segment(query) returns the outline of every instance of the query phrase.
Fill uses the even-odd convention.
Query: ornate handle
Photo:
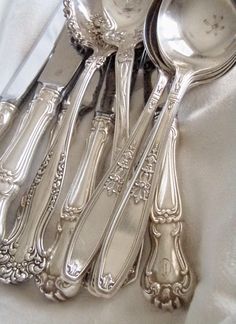
[[[164,74],[160,74],[160,79],[139,119],[133,132],[126,144],[118,155],[115,162],[107,172],[95,190],[90,200],[81,216],[81,220],[77,225],[68,248],[67,257],[65,265],[64,274],[70,282],[80,281],[101,244],[103,237],[119,195],[132,169],[134,163],[134,159],[148,124],[152,119],[158,104],[159,99],[166,85],[167,79]],[[93,235],[88,235],[94,227]],[[83,250],[81,246],[87,246]]]
[[[19,213],[20,223],[16,230],[9,238],[4,240],[0,252],[0,280],[6,283],[15,283],[24,281],[34,275],[38,275],[45,267],[46,263],[45,252],[43,246],[43,238],[45,229],[50,216],[58,200],[64,179],[67,160],[72,134],[81,102],[89,82],[97,68],[103,64],[105,60],[105,56],[92,56],[87,61],[86,66],[77,83],[70,98],[70,107],[67,109],[54,137],[54,141],[51,145],[49,152],[46,156],[35,178],[23,203],[22,209]]]
[[[75,295],[80,287],[80,285],[68,284],[61,276],[61,270],[63,266],[69,240],[74,232],[75,226],[78,222],[81,213],[93,190],[94,190],[97,171],[105,148],[110,136],[111,130],[113,126],[112,118],[108,116],[101,116],[103,115],[95,117],[92,123],[93,124],[84,157],[72,184],[71,188],[65,201],[63,206],[58,227],[57,239],[48,256],[48,260],[45,272],[41,273],[36,279],[37,285],[45,296],[55,300],[64,300]]]
[[[28,110],[25,114],[22,122],[4,153],[0,159],[0,239],[4,239],[6,217],[9,205],[18,192],[27,175],[39,142],[49,123],[55,115],[56,108],[61,99],[59,91],[52,89],[47,86],[40,87],[31,102]]]
[[[3,101],[1,101],[0,104],[0,136],[4,133],[14,118],[17,111],[17,106],[9,102]]]
[[[130,95],[131,79],[133,67],[134,59],[134,49],[130,48],[130,44],[128,44],[128,50],[124,45],[119,48],[117,52],[115,61],[116,81],[116,89],[115,112],[115,126],[113,143],[112,156],[112,161],[114,161],[117,155],[123,148],[129,136],[129,117]]]
[[[168,99],[160,115],[149,136],[147,145],[137,166],[134,174],[123,193],[119,201],[114,212],[113,219],[109,227],[97,260],[96,290],[100,292],[101,295],[110,297],[116,293],[123,283],[125,278],[136,257],[143,239],[147,224],[150,209],[154,195],[155,184],[159,178],[160,170],[161,165],[157,162],[161,161],[168,136],[172,123],[177,111],[179,102],[187,88],[188,80],[181,87],[179,78],[175,78]]]
[[[178,133],[177,128],[177,123],[175,120],[170,132],[161,169],[161,177],[156,189],[155,198],[151,213],[150,227],[151,251],[145,268],[142,277],[142,285],[146,297],[159,308],[163,309],[172,310],[179,307],[183,304],[189,302],[192,296],[194,287],[194,280],[192,272],[188,263],[182,251],[181,237],[183,225],[181,221],[182,213],[181,199],[179,191],[176,170],[176,141]]]

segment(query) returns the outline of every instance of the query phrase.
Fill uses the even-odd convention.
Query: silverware
[[[115,67],[116,75],[116,89],[115,112],[115,127],[112,154],[112,161],[114,160],[118,152],[122,149],[128,138],[130,132],[129,128],[130,110],[130,94],[131,78],[134,60],[134,50],[137,44],[142,41],[142,31],[145,18],[150,0],[146,1],[135,1],[117,2],[105,0],[102,3],[105,20],[106,21],[104,38],[106,42],[117,47]]]
[[[229,68],[235,60],[235,52],[236,46],[235,37],[236,29],[235,20],[236,10],[233,10],[227,1],[218,1],[198,2],[197,6],[188,6],[189,1],[181,2],[168,0],[162,2],[157,23],[157,27],[159,46],[163,58],[174,66],[176,73],[169,95],[158,120],[152,130],[146,147],[133,176],[123,194],[123,198],[117,206],[99,256],[100,272],[97,279],[97,285],[104,294],[113,295],[119,288],[139,250],[147,224],[150,209],[153,201],[155,190],[155,184],[160,179],[161,163],[172,123],[179,107],[180,102],[190,85],[195,85],[200,78],[209,81],[222,75],[225,71],[227,63]],[[219,13],[223,11],[226,18],[224,30],[218,39],[210,36],[202,27],[202,15],[206,13],[210,16],[216,9]],[[192,283],[191,273],[186,273],[187,287],[183,285],[173,292],[181,299],[188,298],[186,291]],[[188,34],[181,32],[185,27],[185,19],[193,21]],[[189,37],[194,40],[194,45],[190,47]],[[177,27],[173,29],[168,28],[171,23]],[[114,251],[119,251],[118,255],[114,258]],[[220,45],[223,38],[225,47]],[[68,254],[68,264],[72,255]],[[112,255],[115,263],[111,264]],[[104,198],[103,204],[107,203]],[[105,262],[109,260],[109,265]],[[179,18],[184,16],[186,19]]]
[[[88,85],[95,71],[103,65],[106,60],[116,49],[108,45],[102,41],[101,34],[101,26],[103,22],[99,15],[99,6],[93,4],[86,1],[80,1],[80,6],[86,4],[82,11],[76,9],[72,0],[65,0],[64,2],[67,25],[75,41],[83,46],[93,49],[93,55],[88,58],[85,64],[85,68],[78,80],[70,97],[70,103],[68,108],[65,113],[59,130],[54,137],[50,147],[49,152],[44,159],[33,182],[20,212],[21,224],[16,232],[9,238],[4,240],[0,255],[0,281],[7,283],[16,283],[24,281],[40,273],[44,270],[46,263],[46,252],[43,245],[44,232],[47,224],[58,200],[64,180],[69,148],[74,127],[82,99]],[[65,53],[72,55],[65,73],[69,78],[72,74],[73,63],[78,62],[78,57],[74,54],[74,49],[69,47],[65,39],[63,43],[63,58]],[[61,54],[57,63],[59,73],[61,70]],[[48,73],[45,78],[49,83],[50,81]],[[52,66],[53,75],[56,74]],[[63,77],[59,74],[59,80]]]
[[[144,66],[146,65],[147,59],[146,51],[141,47],[136,48],[136,52],[132,75],[131,90],[131,97],[137,97],[139,90],[138,92],[140,86],[145,87],[144,82],[144,75],[147,71],[144,70]],[[143,250],[143,246],[142,246],[139,253],[124,282],[122,287],[128,286],[136,280],[138,276],[141,259]],[[95,264],[96,266],[96,256],[93,263],[89,270],[89,274],[87,274],[85,278],[86,282],[86,287],[89,291],[92,294],[99,297],[101,295],[96,290],[96,286],[93,285],[94,282],[93,277],[94,272],[96,272]],[[132,119],[135,118],[134,124],[137,119],[137,110],[136,104],[131,111]],[[149,89],[145,89],[144,98],[143,102],[146,103],[148,99],[147,95],[149,91],[151,92],[150,86]],[[138,112],[140,115],[140,110]],[[137,89],[134,88],[137,87]],[[113,148],[114,150],[114,145]]]
[[[65,263],[64,274],[68,281],[74,282],[79,282],[86,272],[89,266],[91,261],[97,253],[101,245],[107,226],[109,223],[111,215],[123,186],[126,182],[132,169],[132,167],[140,145],[143,141],[144,135],[147,128],[153,117],[159,101],[167,82],[167,76],[160,70],[158,82],[153,91],[152,96],[147,103],[136,124],[133,131],[124,147],[117,157],[115,161],[106,173],[92,195],[81,216],[81,220],[77,225],[75,233],[74,233],[67,251],[67,262]],[[80,244],[86,244],[86,250],[79,250]],[[90,236],[87,235],[88,231],[93,231]],[[106,203],[106,209],[104,209],[104,200]],[[73,255],[73,251],[79,252]]]
[[[171,128],[166,146],[160,174],[160,179],[156,186],[156,190],[153,205],[150,213],[149,232],[151,247],[149,256],[142,274],[141,283],[145,297],[152,303],[160,308],[172,310],[181,306],[183,302],[182,298],[187,301],[191,299],[195,286],[195,277],[187,259],[182,250],[182,231],[183,227],[181,198],[178,183],[176,165],[176,146],[178,135],[178,123],[176,117]],[[152,57],[155,57],[154,49],[156,48],[155,37],[151,37],[152,31],[154,32],[158,12],[157,8],[151,8],[147,16],[145,30],[146,42]],[[185,293],[180,299],[172,292],[182,285],[186,287]],[[169,222],[165,224],[165,218],[168,218]],[[189,282],[190,277],[192,281],[191,286]]]
[[[11,202],[16,196],[19,191],[20,187],[27,177],[33,158],[43,134],[55,116],[57,107],[68,89],[73,76],[80,72],[79,68],[83,60],[83,56],[79,54],[72,46],[65,26],[59,37],[53,53],[44,68],[38,80],[38,85],[33,99],[30,103],[21,123],[0,159],[0,241],[4,240],[7,213]],[[63,54],[63,62],[61,59]]]
[[[153,96],[148,102],[137,123],[127,143],[121,152],[117,157],[115,162],[109,169],[95,190],[84,211],[74,233],[67,251],[67,259],[64,270],[66,279],[73,282],[76,281],[80,281],[80,278],[83,277],[91,261],[98,251],[102,241],[114,207],[124,184],[126,181],[134,163],[134,158],[137,152],[137,149],[142,141],[146,129],[154,114],[160,97],[166,85],[166,78],[161,73],[159,81],[153,92]],[[86,250],[80,250],[81,243],[86,245]],[[92,231],[91,235],[88,238],[87,231]],[[104,200],[106,203],[106,208],[104,210]],[[73,254],[74,250],[79,253]]]
[[[21,64],[10,79],[6,84],[0,96],[0,136],[4,133],[17,113],[18,108],[34,83],[47,60],[51,51],[53,51],[53,46],[63,26],[63,16],[62,5],[60,4],[49,20],[46,26],[33,44],[30,50],[24,58]]]
[[[151,245],[151,250],[144,270],[142,276],[141,284],[145,295],[154,305],[162,309],[171,310],[181,307],[184,302],[188,302],[192,296],[194,288],[194,277],[188,262],[183,252],[181,238],[183,226],[182,217],[182,207],[176,171],[176,142],[178,134],[177,125],[177,120],[175,120],[172,126],[169,134],[161,169],[160,175],[160,179],[156,188],[154,202],[151,211],[149,229]],[[178,295],[177,291],[181,292]]]
[[[75,295],[80,288],[80,284],[70,284],[63,280],[61,276],[61,271],[63,267],[67,245],[76,225],[80,219],[80,215],[94,188],[98,177],[98,170],[104,162],[104,154],[107,154],[107,147],[111,140],[113,125],[114,114],[112,110],[115,90],[114,60],[112,58],[103,70],[104,77],[103,83],[98,98],[90,135],[87,142],[86,148],[77,172],[71,186],[66,198],[62,206],[57,229],[57,236],[55,241],[47,254],[47,263],[44,271],[40,275],[36,277],[36,283],[42,293],[51,300],[65,300]]]

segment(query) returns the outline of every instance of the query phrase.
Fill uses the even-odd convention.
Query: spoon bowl
[[[114,52],[115,48],[107,43],[103,39],[102,32],[105,23],[103,15],[103,9],[100,1],[78,0],[64,0],[64,12],[67,19],[67,25],[70,32],[74,40],[80,44],[91,49],[95,52],[103,50]]]
[[[158,41],[160,51],[164,60],[169,62],[175,68],[182,68],[190,70],[195,74],[210,72],[217,69],[228,61],[235,52],[236,48],[235,34],[236,26],[236,9],[235,2],[230,0],[202,0],[197,2],[187,1],[180,2],[172,0],[163,1],[160,8],[156,30]]]

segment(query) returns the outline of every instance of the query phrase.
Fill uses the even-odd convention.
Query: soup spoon
[[[160,180],[156,185],[156,192],[150,216],[149,230],[151,242],[151,250],[144,269],[142,276],[141,284],[143,288],[145,296],[153,303],[160,308],[166,308],[173,309],[181,306],[178,299],[172,292],[175,286],[186,278],[188,272],[190,280],[186,281],[185,288],[185,295],[189,297],[184,300],[190,300],[195,288],[195,280],[189,264],[183,252],[181,241],[183,224],[180,222],[174,222],[172,221],[167,224],[161,224],[163,216],[166,218],[175,215],[175,220],[181,220],[182,216],[181,198],[178,186],[178,182],[175,167],[175,154],[176,138],[178,133],[177,126],[177,121],[175,121],[170,133],[161,172],[161,176]],[[159,11],[153,7],[147,15],[145,33],[145,42],[151,56],[155,56],[155,50],[157,47],[157,38],[150,35],[155,35],[156,24],[155,20]],[[163,289],[166,289],[165,301],[161,297]],[[194,85],[203,83],[208,81],[201,80],[195,81]],[[169,262],[172,260],[175,254],[175,262]],[[166,257],[172,254],[172,259]],[[177,229],[174,231],[167,232],[172,229]],[[174,235],[167,235],[171,233]]]
[[[74,39],[80,44],[93,50],[93,55],[88,58],[86,62],[84,71],[79,78],[69,99],[70,103],[52,140],[49,152],[45,157],[28,192],[18,213],[19,222],[11,235],[4,241],[0,251],[0,280],[5,283],[15,283],[22,282],[43,271],[46,264],[46,253],[43,244],[44,231],[48,220],[59,198],[64,180],[69,148],[75,123],[83,96],[91,78],[96,71],[116,49],[103,41],[101,35],[101,26],[104,21],[101,15],[101,8],[99,3],[90,1],[82,0],[78,3],[79,9],[78,11],[72,0],[65,0],[64,3],[68,27],[71,32]]]
[[[220,66],[225,71],[225,65],[228,61],[229,67],[235,60],[236,43],[235,39],[236,29],[236,8],[228,1],[198,1],[198,6],[191,6],[191,1],[184,1],[180,2],[167,0],[161,3],[157,25],[157,32],[159,48],[162,55],[167,57],[176,71],[166,103],[157,122],[150,133],[149,139],[143,154],[132,178],[122,193],[122,198],[115,208],[113,217],[109,227],[97,261],[99,270],[97,277],[97,288],[105,295],[112,295],[117,292],[129,268],[136,256],[146,228],[149,214],[155,191],[155,185],[160,180],[161,166],[169,132],[181,100],[188,89],[198,79],[200,74],[209,81],[217,77],[216,70],[221,75]],[[181,284],[173,285],[174,289],[168,284],[165,290],[164,284],[158,301],[164,305],[167,298],[170,304],[173,292],[176,305],[189,301],[189,295],[184,293],[192,279],[187,273]],[[221,32],[220,39],[207,34],[202,27],[202,15],[206,12],[210,17],[215,11],[224,13],[225,19],[225,27]],[[186,21],[194,21],[191,34],[186,34]],[[172,219],[164,216],[161,222],[167,224],[171,221],[178,222],[178,217]],[[169,28],[171,19],[176,28]],[[70,261],[71,254],[68,254],[68,261]],[[222,48],[222,41],[225,42]]]

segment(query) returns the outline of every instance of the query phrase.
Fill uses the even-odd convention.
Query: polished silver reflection
[[[235,62],[236,9],[230,1],[198,1],[197,6],[193,5],[194,1],[163,1],[156,24],[158,33],[159,49],[162,55],[162,59],[172,66],[175,71],[175,76],[166,102],[158,120],[149,135],[149,140],[133,176],[124,192],[121,200],[114,210],[113,221],[107,232],[99,257],[100,267],[100,272],[97,278],[97,286],[104,295],[112,295],[117,292],[127,274],[128,270],[134,261],[140,247],[146,227],[155,191],[155,184],[160,181],[161,163],[172,124],[182,98],[191,85],[202,77],[204,82],[220,76]],[[225,34],[218,38],[207,31],[201,34],[201,39],[193,44],[189,41],[189,36],[185,32],[186,28],[185,19],[191,20],[196,32],[202,29],[206,13],[211,16],[223,10],[225,17],[225,28],[220,31]],[[169,21],[167,15],[175,25],[174,32],[170,35]],[[176,43],[188,45],[188,50],[182,49],[177,50]],[[107,264],[105,260],[112,260],[112,254],[114,262]],[[220,46],[223,37],[225,47]],[[160,295],[159,305],[163,302]],[[189,47],[193,51],[190,56]],[[109,201],[104,198],[102,203]]]

